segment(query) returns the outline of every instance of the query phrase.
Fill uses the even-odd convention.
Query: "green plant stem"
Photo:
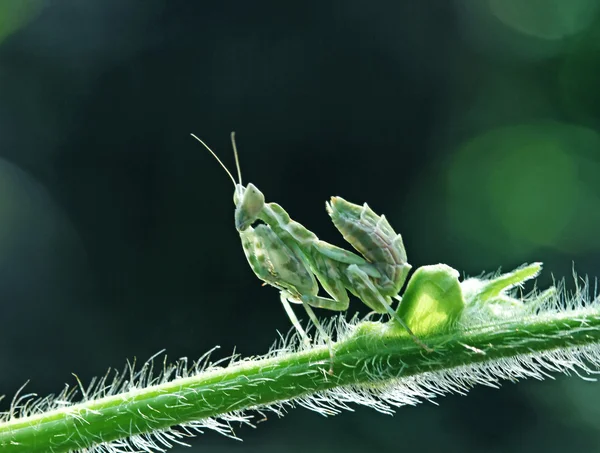
[[[203,418],[288,400],[339,386],[385,384],[394,379],[438,371],[449,371],[459,366],[480,364],[504,358],[541,353],[600,343],[600,308],[595,304],[588,308],[527,317],[523,319],[455,331],[449,334],[423,338],[435,352],[427,353],[408,338],[405,333],[387,324],[368,322],[358,323],[344,340],[334,345],[333,374],[328,374],[330,360],[327,347],[322,346],[266,359],[242,361],[221,369],[216,369],[152,386],[72,405],[64,408],[0,423],[0,451],[8,453],[58,453],[79,449],[141,433],[146,433]]]

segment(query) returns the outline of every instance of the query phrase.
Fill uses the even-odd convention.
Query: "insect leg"
[[[289,222],[288,228],[294,231],[299,231],[299,226],[291,228],[292,224],[298,224],[290,219],[282,208],[277,205],[270,203],[270,210],[277,212],[279,221],[273,229],[270,225],[258,225],[252,235],[269,240],[262,253],[270,255],[271,272],[277,271],[277,281],[269,284],[282,286],[286,282],[296,282],[289,286],[289,294],[292,300],[301,300],[312,306],[337,311],[344,311],[348,308],[349,300],[344,283],[347,279],[343,270],[346,266],[323,254],[319,248],[312,247],[316,242],[329,245],[308,236],[308,229],[303,242],[298,241],[285,229],[281,227],[284,218]],[[379,272],[362,258],[347,252],[358,260],[360,267],[372,277],[380,277]],[[301,263],[292,269],[291,262],[284,265],[277,265],[285,261],[276,254],[277,248],[287,252],[287,260]],[[332,299],[317,296],[318,288],[312,275],[314,275]],[[313,283],[308,283],[308,278],[304,278],[300,282],[297,276],[300,270],[309,272]],[[256,254],[256,247],[246,247],[252,254]],[[266,282],[266,276],[258,276]],[[242,237],[247,233],[241,232]]]
[[[334,353],[332,345],[332,340],[320,323],[311,307],[323,308],[334,311],[346,311],[349,305],[349,299],[347,293],[343,287],[343,296],[340,300],[311,295],[302,295],[300,299],[309,317],[319,332],[321,336],[325,341],[328,347],[330,356],[330,365],[329,374],[333,374],[333,363]],[[319,276],[316,277],[322,282]]]
[[[297,330],[305,345],[308,346],[310,345],[310,338],[302,327],[291,306],[287,298],[290,295],[283,291],[280,291],[280,299],[285,310],[293,326]]]
[[[340,301],[333,299],[319,296],[307,295],[302,295],[300,299],[301,299],[302,303],[305,303],[312,307],[325,309],[333,311],[344,311],[348,309],[349,304],[349,300],[347,297],[345,301]]]
[[[334,261],[350,265],[353,264],[359,265],[368,275],[374,278],[381,278],[382,276],[375,266],[364,259],[353,253],[321,240],[317,240],[311,245],[317,252]]]
[[[368,263],[365,259],[359,256],[354,253],[328,243],[322,240],[315,240],[312,245],[316,249],[321,253],[336,261],[343,263],[350,264],[355,264],[359,265]]]
[[[349,305],[349,298],[346,290],[345,283],[347,283],[347,278],[345,278],[345,265],[342,265],[317,252],[313,249],[309,249],[308,258],[310,269],[326,292],[332,297],[332,299],[320,297],[315,293],[304,299],[312,306],[337,311],[346,311]]]
[[[329,374],[333,374],[333,362],[334,354],[331,337],[328,335],[320,323],[314,312],[310,306],[306,301],[302,300],[303,305],[309,317],[319,332],[321,336],[325,341],[329,350],[330,362]]]
[[[347,276],[354,286],[354,288],[363,302],[378,313],[383,313],[387,312],[395,321],[405,329],[415,343],[427,351],[432,352],[433,350],[423,343],[412,331],[376,288],[366,273],[357,266],[352,265],[347,268]]]

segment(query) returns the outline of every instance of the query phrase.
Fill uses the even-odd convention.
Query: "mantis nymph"
[[[343,236],[363,257],[318,239],[316,235],[291,218],[281,206],[275,203],[266,203],[263,193],[253,184],[243,185],[233,131],[231,137],[238,177],[237,182],[215,153],[201,139],[191,134],[213,155],[228,174],[234,185],[235,223],[247,259],[256,276],[264,282],[280,290],[280,299],[293,325],[307,344],[310,340],[290,306],[290,302],[303,305],[309,317],[327,343],[332,357],[333,353],[330,339],[322,327],[311,307],[315,307],[344,312],[349,306],[348,290],[377,313],[388,313],[406,330],[417,344],[429,350],[412,332],[391,306],[392,298],[397,298],[410,269],[401,236],[394,231],[384,216],[378,216],[365,204],[361,206],[348,202],[340,197],[333,197],[327,204],[327,210],[335,226]],[[319,287],[317,280],[332,298],[318,296]]]

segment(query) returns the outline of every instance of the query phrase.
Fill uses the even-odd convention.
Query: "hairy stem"
[[[595,303],[583,308],[545,312],[514,319],[453,329],[449,332],[421,338],[435,351],[430,354],[418,346],[401,330],[390,324],[365,321],[344,328],[341,341],[334,344],[333,373],[329,375],[330,359],[327,347],[322,345],[296,352],[283,351],[261,359],[240,361],[223,368],[210,367],[203,371],[191,371],[189,376],[157,378],[159,383],[150,380],[149,373],[135,377],[124,383],[121,376],[120,393],[98,389],[84,397],[85,402],[22,417],[7,416],[0,426],[0,451],[8,453],[67,452],[144,433],[151,433],[196,420],[292,400],[319,392],[327,392],[339,387],[370,389],[392,387],[403,380],[442,372],[451,374],[462,368],[464,376],[482,366],[493,366],[503,359],[513,358],[549,361],[544,352],[559,351],[565,356],[573,355],[573,362],[556,364],[554,369],[565,371],[578,367],[596,366],[600,360],[600,307]],[[475,379],[463,386],[462,391],[474,384]],[[509,378],[505,375],[491,381]]]

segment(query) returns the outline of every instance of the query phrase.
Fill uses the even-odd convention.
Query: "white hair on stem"
[[[437,397],[452,393],[465,394],[477,384],[497,388],[505,380],[513,382],[524,378],[545,379],[555,373],[574,374],[588,380],[600,370],[600,343],[581,345],[575,344],[564,347],[518,354],[514,356],[410,375],[390,376],[385,357],[374,358],[369,362],[346,364],[368,371],[368,380],[364,383],[340,386],[265,405],[253,404],[257,395],[247,394],[247,410],[233,410],[219,415],[181,424],[174,428],[162,429],[146,434],[134,434],[122,439],[87,447],[83,446],[77,451],[89,453],[163,452],[174,445],[188,445],[185,440],[209,428],[233,439],[239,439],[232,424],[255,426],[254,411],[262,416],[268,411],[282,417],[289,407],[301,406],[325,416],[335,415],[356,405],[367,406],[386,414],[392,414],[396,408],[428,401],[434,402]],[[24,385],[14,397],[9,410],[0,416],[0,424],[53,411],[65,411],[76,420],[80,416],[74,405],[122,394],[125,402],[143,388],[157,386],[264,360],[287,358],[292,354],[309,350],[295,331],[281,337],[264,356],[244,359],[235,354],[212,362],[212,356],[218,347],[209,350],[197,361],[190,365],[186,357],[169,364],[165,355],[159,362],[161,351],[137,368],[135,360],[127,363],[122,371],[108,370],[104,376],[92,380],[86,388],[76,376],[77,387],[66,386],[59,394],[42,397],[23,393]],[[591,296],[589,280],[575,277],[576,290],[567,297],[564,283],[559,283],[557,291],[532,306],[535,317],[548,317],[560,314],[571,319],[583,318],[592,308],[598,312],[599,306],[595,285]],[[337,335],[339,343],[352,337],[358,327],[366,322],[355,317],[347,322],[343,316],[330,318],[324,327],[327,336]],[[540,292],[534,290],[524,301],[539,301]],[[298,375],[319,373],[316,369],[298,370]],[[315,343],[322,345],[326,341],[316,333]],[[566,332],[556,331],[553,336],[564,336]],[[577,329],[585,330],[587,325],[583,322]],[[464,325],[471,326],[468,319]]]

